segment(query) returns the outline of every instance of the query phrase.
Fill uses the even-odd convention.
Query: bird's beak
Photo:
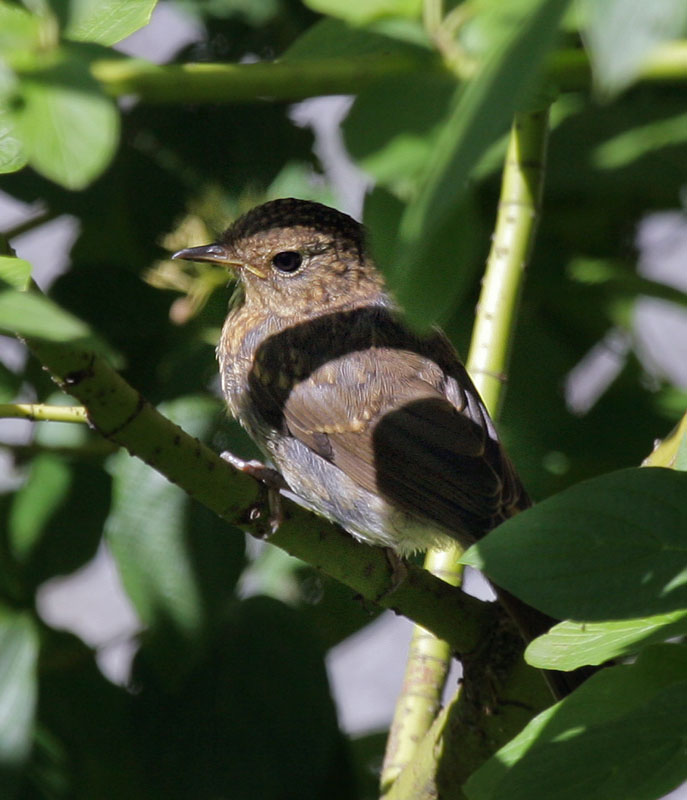
[[[217,243],[183,249],[176,252],[172,255],[172,259],[180,259],[194,261],[209,262],[231,267],[239,271],[245,269],[262,279],[267,277],[262,271],[250,264],[239,260],[233,257],[224,245]]]

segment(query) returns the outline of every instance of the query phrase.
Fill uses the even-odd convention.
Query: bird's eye
[[[283,272],[292,273],[296,271],[302,264],[302,255],[297,251],[283,251],[276,254],[272,257],[272,263],[275,268]]]

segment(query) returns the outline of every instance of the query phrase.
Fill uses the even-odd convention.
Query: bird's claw
[[[266,538],[277,531],[283,520],[283,512],[280,491],[289,488],[281,473],[257,460],[244,460],[228,451],[224,451],[219,456],[238,471],[249,475],[259,481],[267,489],[267,504],[269,512],[268,524],[270,529],[266,534]],[[255,519],[261,516],[259,509],[253,508],[250,515]]]

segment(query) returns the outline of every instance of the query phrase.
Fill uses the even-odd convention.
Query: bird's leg
[[[281,473],[257,460],[244,460],[228,451],[223,451],[219,456],[238,471],[245,473],[259,481],[267,489],[267,504],[269,512],[269,525],[271,533],[275,533],[283,520],[280,490],[289,488]]]
[[[391,581],[392,585],[386,594],[390,594],[397,589],[406,578],[408,574],[408,565],[391,547],[385,547],[384,550],[387,561],[391,569]]]

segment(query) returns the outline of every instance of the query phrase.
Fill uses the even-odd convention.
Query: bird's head
[[[382,277],[367,254],[363,227],[349,216],[318,203],[288,198],[269,202],[255,208],[235,221],[215,243],[184,249],[174,254],[174,258],[218,263],[234,268],[243,287],[246,303],[269,313],[286,317],[298,316],[305,317],[374,302],[384,296]]]

